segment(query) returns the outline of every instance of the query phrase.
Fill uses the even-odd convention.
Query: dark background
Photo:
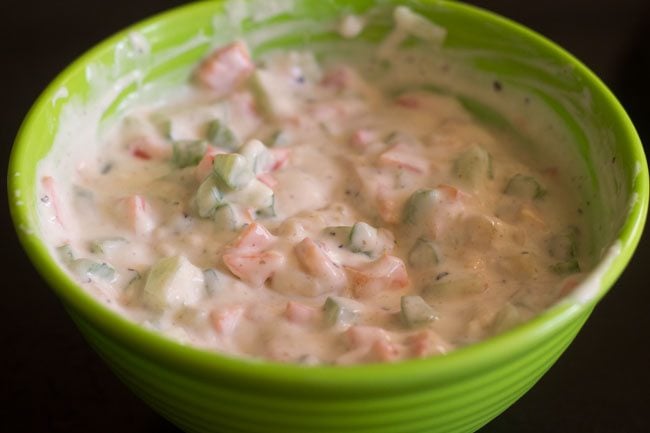
[[[19,246],[8,216],[6,195],[2,193],[1,269],[0,292],[0,432],[177,432],[175,428],[145,406],[119,382],[83,340],[54,296],[35,272]],[[481,431],[489,432],[650,432],[650,299],[647,278],[650,247],[647,233],[632,263],[600,305],[567,352],[530,392]],[[178,0],[46,1],[0,0],[0,138],[2,166],[6,168],[10,147],[23,117],[39,93],[67,64],[96,43],[131,23],[184,2]],[[650,84],[650,2],[642,0],[557,0],[535,1],[471,1],[529,26],[563,46],[594,70],[624,103],[644,140],[650,143]]]

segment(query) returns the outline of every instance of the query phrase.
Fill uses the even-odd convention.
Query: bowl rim
[[[543,36],[514,21],[478,7],[457,2],[434,0],[421,3],[441,5],[454,13],[467,14],[489,21],[522,38],[553,53],[554,57],[572,66],[585,80],[592,91],[600,93],[606,100],[614,118],[613,124],[619,125],[629,144],[625,149],[630,159],[638,162],[638,169],[631,179],[631,193],[637,197],[631,204],[616,239],[621,252],[605,264],[601,261],[597,294],[585,302],[560,302],[548,308],[532,319],[504,333],[440,356],[389,363],[346,366],[305,366],[234,357],[224,354],[206,351],[178,343],[135,323],[106,307],[75,282],[59,266],[46,245],[33,234],[27,207],[18,200],[21,191],[29,191],[25,178],[20,176],[21,168],[30,165],[29,144],[34,138],[35,126],[58,90],[70,76],[107,51],[134,31],[143,32],[161,22],[199,13],[214,13],[223,1],[207,1],[188,4],[165,11],[130,26],[99,43],[79,57],[59,74],[40,95],[27,114],[18,132],[11,152],[8,174],[8,188],[10,211],[19,239],[31,262],[68,309],[92,328],[119,341],[139,356],[156,359],[170,368],[184,372],[204,381],[228,381],[260,390],[269,389],[275,392],[301,392],[307,384],[311,390],[318,389],[326,395],[344,390],[358,392],[393,393],[409,389],[420,389],[430,385],[431,381],[446,382],[500,362],[507,356],[524,351],[580,316],[588,313],[613,285],[631,258],[642,234],[648,208],[648,169],[641,141],[631,121],[614,95],[596,75],[572,55]]]

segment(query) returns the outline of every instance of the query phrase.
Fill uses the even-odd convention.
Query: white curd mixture
[[[136,322],[190,345],[233,355],[304,364],[346,364],[391,361],[442,354],[503,331],[535,315],[565,295],[579,281],[587,264],[580,249],[585,225],[576,210],[566,175],[551,161],[530,157],[513,131],[480,122],[452,95],[422,86],[396,86],[375,63],[332,58],[322,59],[308,51],[280,52],[253,61],[243,41],[220,46],[197,65],[191,82],[156,102],[134,107],[94,143],[69,141],[69,161],[47,160],[40,165],[42,230],[69,272],[98,299]],[[404,7],[394,11],[398,25],[377,52],[383,60],[408,36],[444,40],[445,32]],[[340,33],[351,38],[363,31],[363,18],[349,16],[341,21]],[[363,67],[374,63],[371,73]]]

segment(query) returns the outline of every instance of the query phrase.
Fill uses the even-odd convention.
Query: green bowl
[[[41,237],[37,211],[37,165],[51,147],[69,101],[91,101],[100,97],[92,83],[100,69],[106,80],[116,83],[135,69],[142,72],[138,79],[119,89],[103,118],[119,112],[131,95],[153,82],[177,83],[187,79],[189,67],[214,46],[236,36],[252,41],[256,55],[271,49],[338,41],[329,24],[343,11],[360,13],[376,6],[374,23],[360,36],[371,42],[380,40],[389,29],[391,1],[297,0],[230,4],[219,2],[193,3],[142,22],[106,40],[82,56],[55,79],[31,109],[14,143],[8,176],[11,211],[20,240],[36,268],[50,284],[85,337],[119,377],[148,404],[177,425],[189,431],[313,433],[320,432],[462,432],[476,430],[503,411],[530,388],[559,357],[626,266],[640,238],[648,207],[648,170],[640,140],[624,110],[607,88],[584,66],[560,48],[526,28],[488,12],[456,2],[432,1],[407,2],[415,9],[449,30],[446,46],[465,57],[469,66],[500,81],[504,89],[515,89],[533,96],[569,131],[566,152],[577,154],[585,173],[581,193],[591,204],[592,247],[597,266],[574,292],[532,320],[501,335],[443,356],[397,363],[342,367],[305,367],[227,357],[178,344],[126,320],[98,303],[64,272]],[[152,52],[147,56],[133,55],[135,32],[147,40]],[[470,104],[487,117],[498,118],[498,113],[479,104]]]

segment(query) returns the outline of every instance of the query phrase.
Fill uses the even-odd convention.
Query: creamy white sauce
[[[51,155],[40,165],[42,229],[64,264],[88,290],[112,308],[138,322],[188,344],[232,354],[288,362],[341,364],[388,361],[439,354],[501,332],[535,315],[567,294],[590,265],[582,247],[585,229],[582,217],[576,214],[564,164],[527,151],[511,131],[480,123],[453,94],[430,90],[418,69],[428,57],[396,50],[406,34],[443,41],[446,31],[434,25],[423,27],[422,18],[400,8],[395,32],[380,47],[378,57],[395,61],[391,70],[378,70],[374,58],[329,58],[319,65],[308,52],[270,55],[253,72],[236,44],[219,51],[197,68],[198,82],[210,83],[215,71],[233,83],[224,95],[223,89],[186,83],[153,103],[137,104],[100,134],[96,128],[115,95],[142,76],[136,72],[119,80],[96,106],[68,114],[78,122],[64,122]],[[216,153],[240,153],[256,176],[234,191],[215,181],[222,201],[233,208],[224,221],[223,207],[205,205],[214,197],[200,193],[225,172],[213,168],[210,158],[221,159]],[[187,140],[210,140],[211,122],[217,120],[231,131],[240,149],[234,151],[215,139],[188,164],[171,150],[184,147]],[[351,38],[363,30],[362,21],[342,21],[341,34]],[[574,295],[580,302],[593,295],[596,280]],[[147,52],[146,41],[130,39],[134,50]],[[448,75],[449,89],[462,88],[462,81]],[[495,105],[506,104],[502,96],[494,94]],[[95,80],[98,72],[88,68],[88,80]],[[257,153],[253,140],[265,143]],[[205,43],[200,34],[194,43]]]

